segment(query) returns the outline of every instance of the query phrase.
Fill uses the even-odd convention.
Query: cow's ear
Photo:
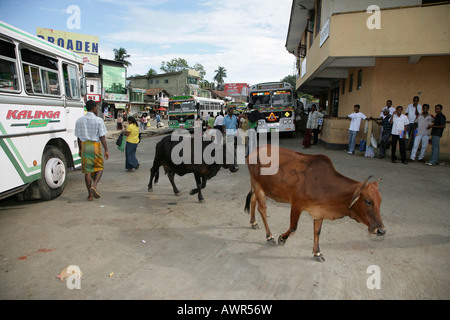
[[[378,181],[373,182],[377,187],[379,184],[382,180],[381,178],[377,180]]]
[[[350,210],[354,204],[359,200],[361,194],[361,190],[362,189],[358,188],[353,195],[351,203],[349,207]]]

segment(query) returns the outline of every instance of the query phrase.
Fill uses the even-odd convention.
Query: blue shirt
[[[227,114],[224,119],[224,125],[227,134],[236,134],[237,122],[237,118],[234,114],[230,119],[230,116]]]
[[[100,142],[100,137],[106,136],[107,132],[106,127],[103,120],[97,116],[92,112],[88,112],[85,116],[80,118],[76,121],[75,130],[74,134],[83,142],[90,141]]]

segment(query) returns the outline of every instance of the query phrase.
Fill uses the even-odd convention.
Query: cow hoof
[[[281,234],[278,238],[278,245],[280,246],[284,246],[286,244],[286,240],[282,238]]]
[[[195,194],[196,192],[193,191],[195,190],[191,190],[189,193],[191,196]]]
[[[319,253],[316,255],[315,253],[314,256],[315,260],[322,263],[323,262],[325,261],[323,254]]]
[[[179,197],[183,195],[179,192],[174,194],[176,195],[175,196]]]
[[[276,243],[274,238],[272,237],[268,239],[267,238],[267,242],[269,245],[276,246]]]
[[[257,230],[261,229],[260,228],[257,222],[255,222],[255,223],[251,225],[252,229]]]
[[[153,188],[148,188],[148,192],[153,192]]]
[[[203,199],[199,199],[199,203],[205,204],[207,202]]]

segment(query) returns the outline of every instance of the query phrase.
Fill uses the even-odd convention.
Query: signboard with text
[[[99,36],[94,36],[81,34],[44,28],[37,28],[37,36],[40,38],[73,52],[78,54],[83,57],[84,67],[84,72],[94,73],[98,73],[99,65]]]
[[[225,84],[225,88],[224,90],[226,95],[233,96],[247,96],[248,94],[249,85],[246,83],[227,83],[229,84]]]

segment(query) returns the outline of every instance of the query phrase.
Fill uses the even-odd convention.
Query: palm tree
[[[121,47],[122,48],[117,49],[113,49],[115,57],[114,60],[117,61],[121,62],[127,67],[131,66],[132,64],[128,61],[126,59],[130,58],[130,55],[128,54],[126,49]]]
[[[219,84],[219,85],[224,83],[224,78],[228,77],[227,76],[227,70],[223,67],[219,66],[218,68],[219,69],[214,71],[216,74],[213,79],[214,80]]]

